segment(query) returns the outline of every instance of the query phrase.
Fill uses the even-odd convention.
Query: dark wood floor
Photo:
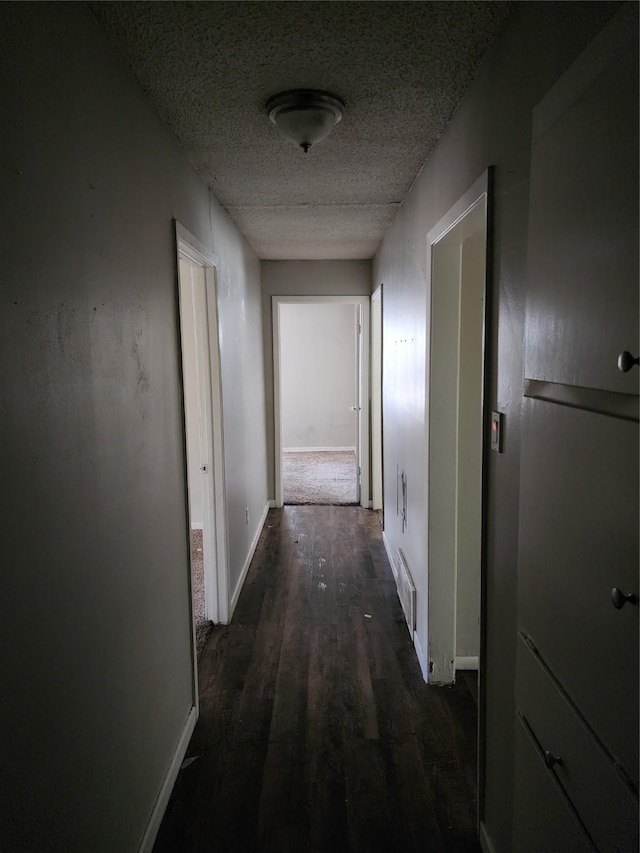
[[[475,674],[462,674],[454,687],[430,687],[424,684],[404,620],[383,546],[378,514],[355,507],[300,506],[270,512],[231,625],[214,629],[200,658],[200,717],[187,754],[197,759],[181,770],[154,848],[155,853],[308,853],[410,853],[424,851],[476,851],[476,731],[477,697]]]

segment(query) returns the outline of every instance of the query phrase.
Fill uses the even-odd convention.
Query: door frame
[[[383,314],[384,310],[383,299],[383,283],[376,287],[370,298],[371,324],[371,372],[370,376],[371,384],[371,505],[373,509],[380,509],[382,514],[382,525],[384,530],[384,485],[383,440],[384,429],[383,406]],[[379,438],[375,437],[374,426],[376,420],[374,411],[376,399],[379,405]],[[374,305],[379,305],[379,329],[374,322]],[[380,507],[376,507],[376,486],[380,494]],[[377,350],[378,356],[378,365],[374,364],[374,356]],[[375,454],[376,444],[379,444],[379,453]]]
[[[187,501],[185,507],[188,533],[189,553],[189,565],[191,570],[191,528],[189,504],[183,369],[182,362],[182,335],[180,325],[179,261],[182,256],[202,267],[205,273],[206,322],[206,349],[208,356],[208,369],[205,376],[210,406],[209,455],[212,472],[210,480],[212,487],[210,506],[211,517],[202,521],[210,529],[215,551],[215,561],[204,561],[204,576],[207,617],[215,623],[227,624],[229,617],[229,577],[224,450],[222,379],[221,370],[217,297],[217,271],[219,264],[219,258],[175,219],[176,261],[178,273],[176,294],[178,315],[179,355],[184,451],[184,470]],[[191,599],[191,571],[189,577],[189,591]],[[195,628],[194,624],[194,656],[195,660]]]
[[[369,397],[369,340],[370,318],[370,296],[330,295],[306,296],[273,295],[272,300],[274,401],[274,462],[275,484],[275,507],[283,507],[282,470],[282,429],[280,363],[281,346],[280,335],[280,306],[284,304],[352,304],[360,307],[360,315],[361,319],[357,352],[359,381],[357,391],[357,404],[359,408],[359,418],[358,439],[360,476],[359,491],[359,502],[362,507],[370,508]]]
[[[432,500],[436,485],[437,469],[433,461],[438,459],[438,467],[448,472],[449,484],[453,489],[451,471],[457,471],[458,444],[456,411],[455,440],[450,439],[454,424],[450,422],[444,431],[449,438],[442,446],[438,443],[436,417],[442,422],[443,415],[433,403],[434,397],[433,339],[428,354],[427,377],[427,397],[429,404],[427,423],[427,553],[428,576],[427,615],[429,680],[435,683],[452,683],[455,679],[456,599],[455,566],[457,532],[453,529],[455,518],[446,533],[435,519],[432,510]],[[427,236],[427,266],[431,280],[430,330],[443,319],[434,316],[434,297],[436,284],[433,271],[434,247],[480,205],[484,206],[485,240],[485,262],[482,346],[481,359],[481,435],[479,439],[481,449],[480,562],[480,596],[479,607],[480,621],[478,670],[480,681],[484,660],[485,589],[486,509],[488,390],[487,349],[490,257],[490,205],[489,182],[490,173],[487,169],[429,232]],[[457,317],[449,319],[448,328],[451,341],[459,348],[460,320],[459,311]],[[449,392],[457,397],[457,385]],[[442,492],[439,492],[438,506],[442,504]],[[455,514],[457,518],[457,496]]]

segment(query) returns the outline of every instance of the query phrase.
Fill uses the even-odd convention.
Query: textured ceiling
[[[371,257],[430,151],[436,143],[489,46],[506,21],[508,2],[221,2],[207,2],[98,2],[89,4],[194,165],[260,257],[272,259],[351,258]],[[306,153],[279,135],[263,108],[270,95],[290,88],[317,88],[337,93],[347,104],[342,121],[329,138]]]

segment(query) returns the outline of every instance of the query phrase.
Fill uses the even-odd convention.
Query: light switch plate
[[[491,414],[491,450],[499,453],[503,453],[502,449],[503,413],[494,411]]]

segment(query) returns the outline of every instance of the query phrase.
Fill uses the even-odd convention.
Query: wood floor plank
[[[301,506],[270,511],[231,624],[213,628],[199,662],[200,716],[186,756],[195,759],[181,770],[156,842],[155,853],[356,853],[480,851],[476,841],[476,741],[477,681],[472,674],[461,675],[453,688],[430,687],[424,683],[388,565],[377,514],[357,507]]]

